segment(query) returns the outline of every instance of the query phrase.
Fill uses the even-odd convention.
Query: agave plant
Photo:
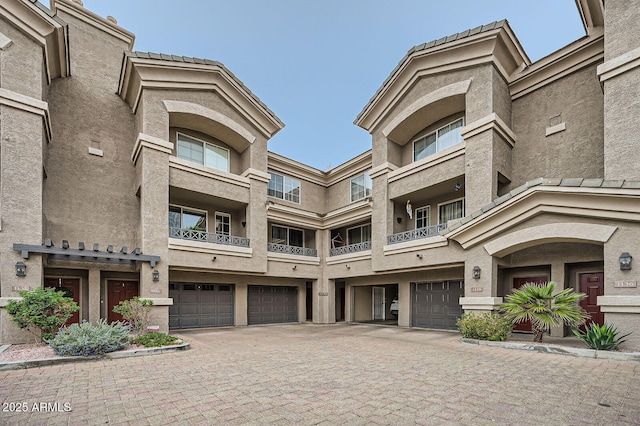
[[[519,289],[514,289],[512,294],[505,297],[505,302],[498,307],[514,324],[530,320],[534,337],[534,342],[542,342],[544,333],[552,327],[564,324],[573,327],[581,325],[590,316],[577,303],[587,295],[583,293],[575,293],[573,289],[566,289],[554,294],[555,285],[554,281],[542,284],[527,283]]]
[[[617,350],[620,344],[622,344],[631,333],[626,334],[618,337],[618,332],[615,327],[605,324],[600,326],[596,323],[591,323],[586,326],[584,332],[576,329],[572,330],[575,335],[592,349],[603,350]]]

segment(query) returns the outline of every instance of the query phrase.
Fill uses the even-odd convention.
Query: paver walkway
[[[294,424],[298,425],[325,424],[444,424],[467,425],[501,424],[524,425],[640,425],[640,363],[600,360],[462,344],[457,333],[440,332],[367,325],[315,325],[307,324],[223,329],[177,333],[192,342],[192,350],[154,356],[58,365],[26,370],[0,372],[0,424],[141,424]],[[24,403],[25,412],[9,412],[11,403]]]

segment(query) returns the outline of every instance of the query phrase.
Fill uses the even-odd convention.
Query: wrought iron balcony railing
[[[359,252],[369,250],[371,249],[371,241],[366,241],[358,243],[344,246],[332,248],[330,250],[330,256],[333,256],[346,254]]]
[[[391,235],[388,235],[387,240],[387,244],[393,244],[425,238],[433,236],[438,235],[440,231],[446,228],[446,223],[437,225],[420,228]]]
[[[316,249],[294,246],[272,243],[268,243],[268,251],[272,252],[288,254],[317,257],[317,251]]]
[[[243,247],[249,247],[250,239],[243,237],[215,233],[211,233],[204,231],[189,229],[185,229],[173,227],[169,227],[169,237],[182,239],[220,244]]]

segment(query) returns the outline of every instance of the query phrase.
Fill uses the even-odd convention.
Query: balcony
[[[268,243],[267,251],[272,252],[286,254],[308,256],[313,257],[317,257],[317,250],[310,248],[286,245],[273,243]]]
[[[446,224],[440,224],[438,225],[430,226],[407,231],[391,235],[388,235],[387,240],[388,245],[394,244],[426,238],[438,235],[440,231],[446,228]]]
[[[201,242],[205,242],[241,247],[249,247],[250,239],[248,238],[229,235],[216,233],[211,233],[204,231],[189,229],[185,229],[173,227],[169,227],[169,233],[171,238],[176,238],[185,240],[189,240]]]
[[[371,241],[366,241],[358,243],[332,248],[330,250],[330,256],[334,256],[355,253],[364,251],[371,250]]]

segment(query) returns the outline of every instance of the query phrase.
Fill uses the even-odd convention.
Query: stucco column
[[[250,179],[250,202],[246,209],[246,228],[247,236],[250,240],[250,246],[252,251],[251,266],[251,270],[264,273],[267,273],[267,245],[268,241],[267,216],[267,186],[270,179],[270,174],[254,169],[248,169],[241,175]]]
[[[100,272],[100,268],[91,267],[88,272],[88,320],[94,324],[100,319],[101,303]]]
[[[464,297],[460,298],[460,302],[465,312],[474,311],[480,311],[489,312],[496,309],[498,304],[502,303],[502,297],[497,297],[498,291],[498,282],[497,278],[498,266],[496,259],[487,253],[483,246],[479,245],[467,250],[467,257],[465,262],[464,279],[465,284]],[[480,278],[474,278],[474,268],[479,268]]]
[[[236,326],[248,326],[248,311],[247,313],[248,305],[248,287],[246,283],[242,282],[238,282],[235,287],[234,302],[234,322]]]
[[[151,324],[160,326],[161,331],[168,331],[168,280],[169,276],[168,259],[168,217],[169,195],[169,157],[173,149],[173,143],[140,133],[136,142],[132,157],[136,169],[139,188],[140,204],[140,247],[143,254],[160,256],[161,261],[153,266],[147,262],[140,262],[139,293],[141,298],[150,299],[154,301],[151,317]],[[158,282],[153,280],[153,270],[158,270],[159,276]]]
[[[568,282],[565,282],[565,266],[564,262],[553,262],[551,265],[551,279],[556,285],[553,293],[558,293],[566,288],[567,288]],[[564,326],[563,325],[556,327],[552,327],[550,334],[553,337],[564,337]]]
[[[399,281],[398,284],[399,312],[398,310],[398,326],[405,327],[411,327],[411,285],[409,281]]]
[[[313,286],[313,299],[314,313],[313,322],[323,324],[335,322],[335,280],[324,277],[314,281]]]
[[[2,96],[17,96],[16,107],[0,106],[0,122],[2,187],[0,205],[2,219],[0,237],[0,296],[5,300],[0,300],[0,305],[4,305],[8,298],[19,296],[18,291],[41,287],[43,283],[42,255],[31,254],[29,259],[23,259],[20,252],[13,250],[13,243],[41,245],[43,241],[43,145],[47,143],[43,115],[20,109],[19,100],[42,112],[47,110],[46,103],[8,91]],[[0,309],[2,332],[0,341],[11,343],[32,342],[31,334],[15,327],[5,309]],[[16,277],[16,262],[23,262],[26,266],[26,277]]]
[[[372,257],[371,262],[373,271],[377,271],[377,265],[381,266],[385,264],[383,247],[387,244],[387,236],[393,233],[393,213],[394,206],[388,195],[388,173],[392,170],[393,166],[388,163],[375,168],[370,171],[370,175],[373,184],[372,193],[372,206],[371,225],[373,230],[380,230],[372,233]]]

